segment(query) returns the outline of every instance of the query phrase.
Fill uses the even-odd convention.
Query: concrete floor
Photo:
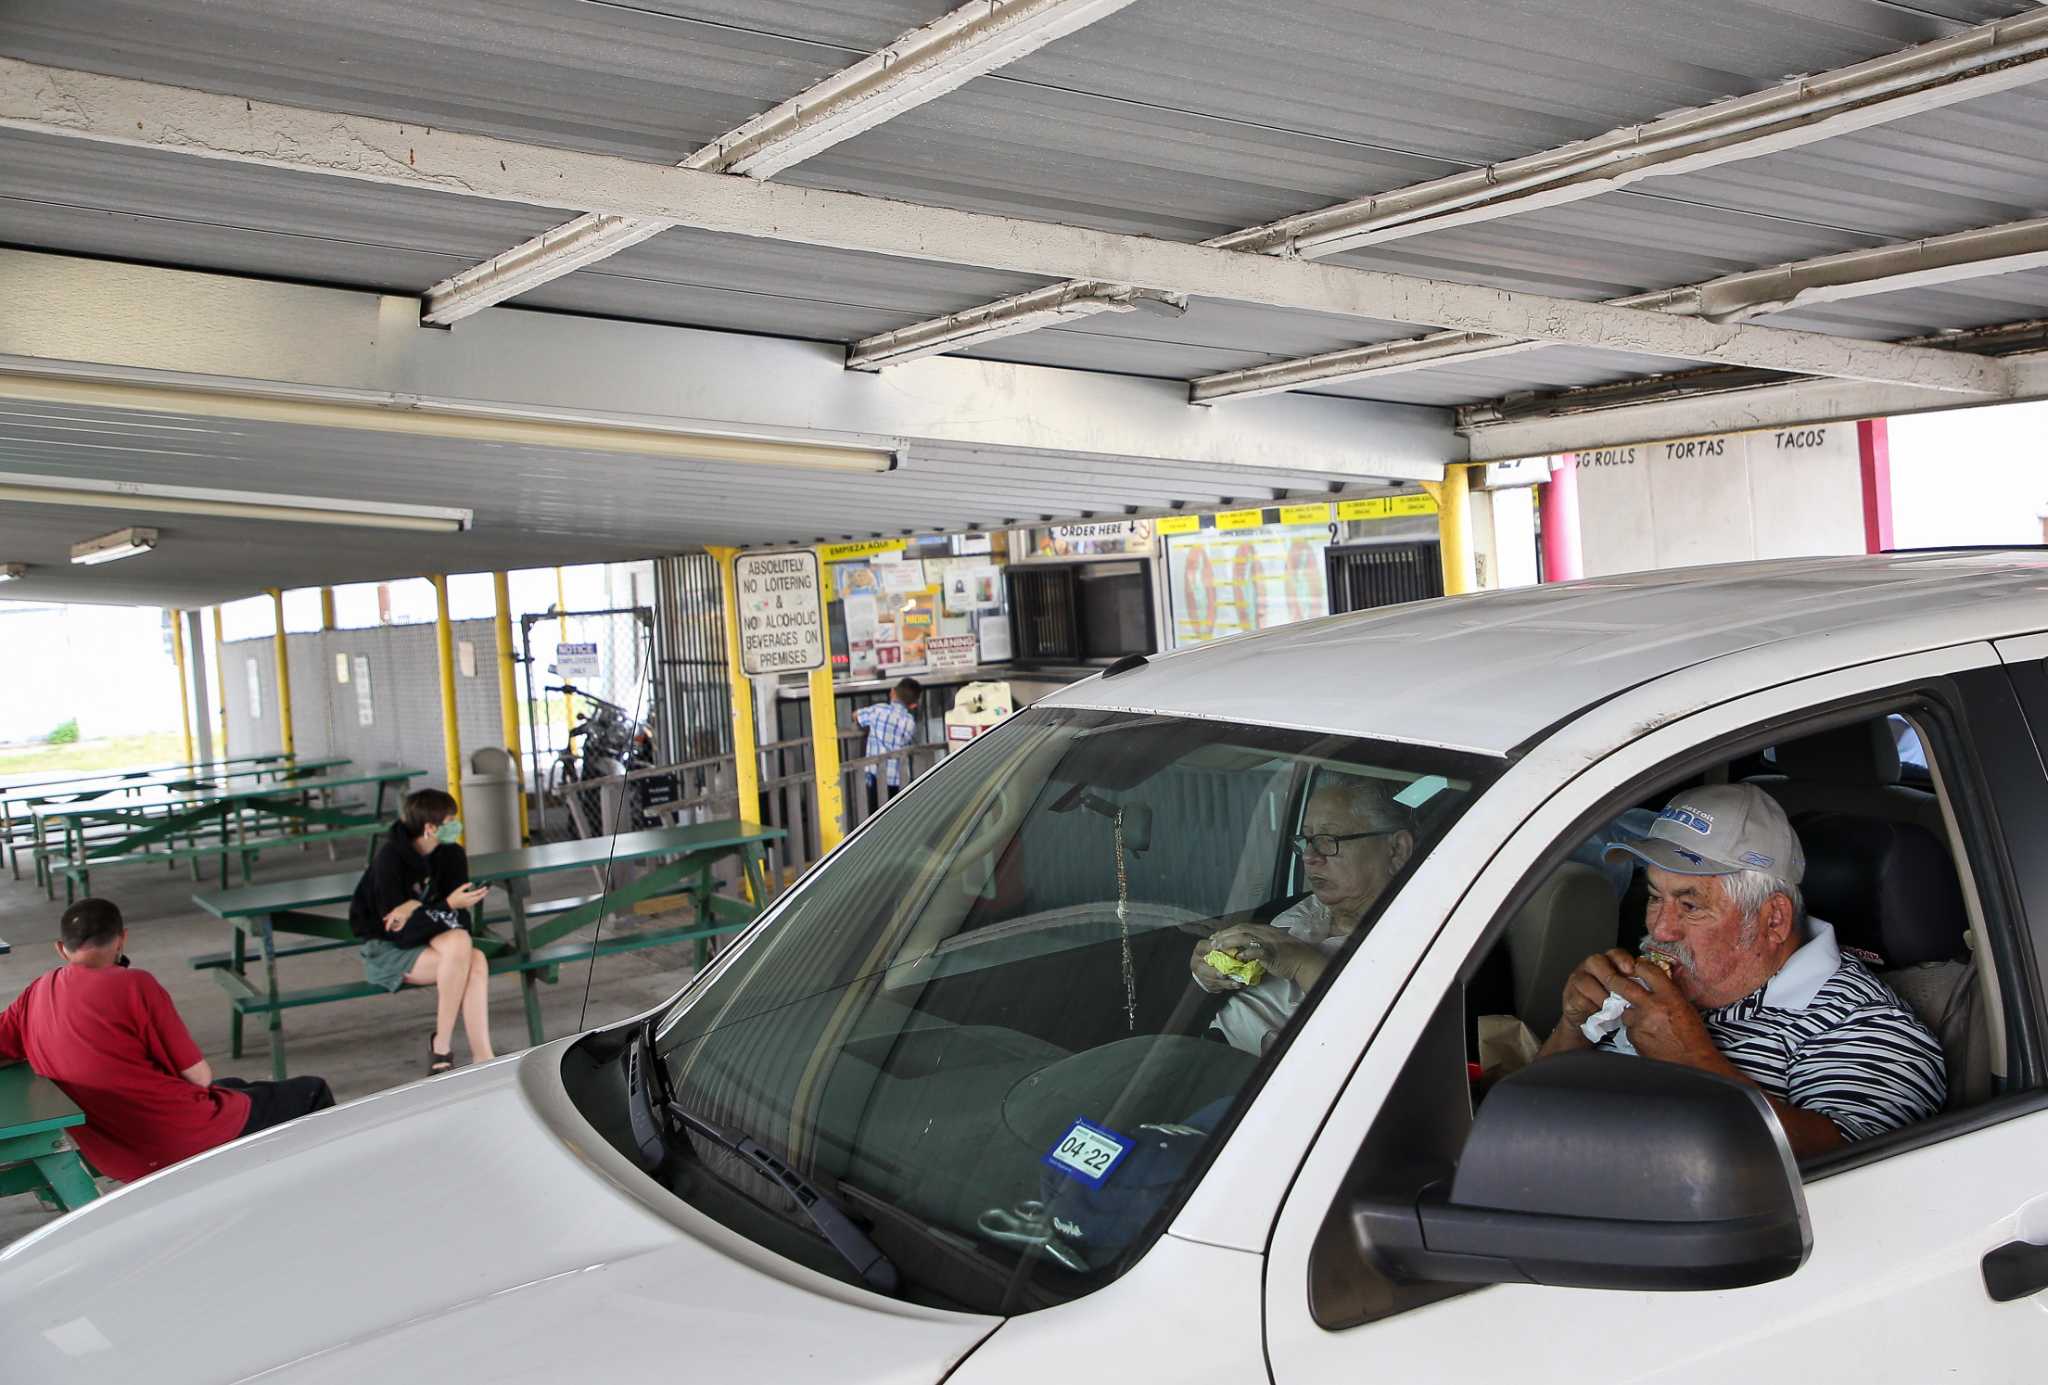
[[[227,925],[195,909],[190,897],[215,886],[192,883],[189,872],[131,866],[94,872],[95,888],[120,906],[129,928],[128,953],[134,966],[149,970],[163,983],[217,1075],[262,1080],[272,1075],[261,1020],[245,1020],[245,1057],[229,1058],[227,1000],[209,973],[191,970],[187,958],[227,947],[232,937]],[[288,1011],[284,1020],[290,1074],[321,1074],[342,1102],[423,1077],[434,1016],[433,991],[408,989],[394,995]],[[642,1012],[680,989],[695,971],[692,945],[679,944],[599,959],[594,979],[588,963],[565,968],[557,985],[539,987],[546,1035],[554,1038]],[[30,881],[15,882],[0,868],[0,935],[13,949],[0,959],[0,1008],[46,970],[62,964],[52,949],[63,904],[50,902]],[[290,988],[361,980],[360,962],[352,949],[282,960],[279,974]],[[517,979],[501,976],[491,981],[491,1034],[500,1055],[528,1046]],[[267,855],[256,867],[259,884],[349,869],[316,849],[301,856]],[[0,1198],[0,1246],[54,1218],[32,1195]],[[537,894],[557,897],[591,892],[597,885],[594,872],[571,871],[537,879]],[[604,924],[606,932],[678,919],[633,917]],[[458,1064],[468,1060],[458,1024],[455,1048]]]

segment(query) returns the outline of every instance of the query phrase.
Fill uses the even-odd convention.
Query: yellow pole
[[[566,600],[566,588],[564,570],[559,565],[555,569],[555,574],[557,581],[557,612],[566,613],[568,609],[568,604]]]
[[[433,583],[436,597],[436,639],[439,665],[442,721],[447,792],[459,801],[462,764],[455,686],[455,663],[446,575],[434,575],[429,580]]]
[[[173,648],[179,684],[181,711],[181,732],[183,740],[184,763],[188,765],[195,763],[194,741],[186,646],[183,627],[182,612],[171,609],[170,614],[173,636]]]
[[[224,761],[229,757],[228,724],[224,670],[224,652],[223,621],[220,606],[213,607],[214,654],[217,695],[219,699],[220,757]]]
[[[731,706],[733,750],[735,758],[735,783],[741,820],[752,820],[759,811],[759,756],[756,742],[751,683],[743,669],[740,651],[738,613],[734,562],[737,550],[729,547],[707,549],[719,564]]]
[[[1446,595],[1470,593],[1475,587],[1472,559],[1468,508],[1469,482],[1466,466],[1461,464],[1446,465],[1443,481],[1438,492],[1440,551]]]
[[[502,728],[505,747],[512,759],[521,787],[518,798],[520,835],[522,843],[528,834],[528,805],[525,787],[526,772],[523,760],[515,658],[511,634],[509,581],[506,572],[493,573],[495,605],[495,631],[498,653],[498,680]]]
[[[821,623],[819,637],[826,654],[824,662],[809,674],[808,694],[812,755],[817,793],[821,855],[830,852],[844,837],[845,816],[835,697],[829,653],[831,647],[829,610],[821,585],[819,596]],[[822,558],[819,563],[820,574],[824,571]]]
[[[270,594],[273,600],[275,630],[273,637],[280,733],[280,752],[287,757],[295,756],[295,744],[283,598],[282,589],[272,588]]]
[[[326,631],[337,629],[334,594],[332,587],[321,587],[320,592],[321,628]]]

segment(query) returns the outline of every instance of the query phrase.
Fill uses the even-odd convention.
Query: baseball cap
[[[1625,855],[1678,875],[1723,875],[1751,869],[1765,871],[1795,886],[1803,878],[1805,859],[1800,841],[1778,803],[1752,784],[1706,785],[1677,794],[1655,820],[1646,839],[1611,842],[1604,854],[1611,860]]]

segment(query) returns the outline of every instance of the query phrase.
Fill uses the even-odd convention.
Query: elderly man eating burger
[[[1562,1019],[1542,1047],[1543,1056],[1597,1046],[1700,1068],[1751,1084],[1764,1091],[1798,1157],[1807,1157],[1926,1118],[1940,1110],[1947,1092],[1942,1048],[1911,1010],[1855,957],[1840,950],[1830,924],[1805,916],[1799,885],[1804,872],[1804,851],[1780,806],[1754,785],[1720,785],[1686,791],[1671,800],[1644,840],[1609,846],[1609,858],[1625,854],[1644,864],[1648,878],[1647,932],[1638,956],[1618,948],[1588,957],[1567,979]]]

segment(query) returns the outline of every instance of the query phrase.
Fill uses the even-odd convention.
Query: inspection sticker
[[[1084,1120],[1077,1120],[1041,1161],[1044,1165],[1093,1186],[1100,1186],[1130,1148],[1130,1142],[1117,1134]]]

